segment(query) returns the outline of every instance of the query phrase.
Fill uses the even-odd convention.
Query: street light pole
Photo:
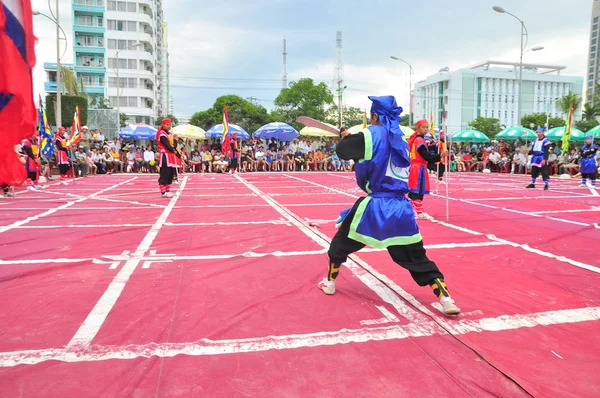
[[[409,66],[409,106],[410,110],[409,117],[409,124],[412,128],[413,124],[413,119],[412,98],[412,75],[414,74],[414,70],[411,64],[395,56],[390,56],[390,58],[394,60],[403,62]]]
[[[60,1],[56,0],[56,35],[57,57],[57,79],[56,77],[57,85],[57,96],[55,117],[57,128],[62,126],[62,111],[61,96],[62,92],[61,81],[61,75],[60,52],[60,37],[59,8],[59,2]]]
[[[56,79],[57,87],[57,93],[56,108],[55,117],[57,128],[62,124],[61,101],[61,65],[60,63],[62,58],[65,54],[67,49],[67,38],[66,34],[60,25],[58,20],[59,14],[58,4],[58,0],[57,0],[56,7],[57,8],[56,15],[56,20],[49,16],[36,10],[32,10],[32,15],[39,15],[43,16],[51,21],[56,24],[57,32],[56,36],[57,46],[57,75]],[[62,54],[60,54],[60,31],[64,36],[65,48]]]
[[[521,38],[520,53],[520,57],[519,70],[520,68],[519,77],[519,87],[518,110],[518,114],[517,112],[519,126],[522,126],[522,87],[523,79],[522,81],[523,65],[523,57],[526,44],[523,37],[528,36],[527,30],[523,21],[512,13],[508,12],[499,6],[492,7],[494,11],[504,14],[505,13],[511,16],[519,21],[521,25]]]

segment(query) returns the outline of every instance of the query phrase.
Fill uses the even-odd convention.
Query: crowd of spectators
[[[452,144],[450,155],[450,170],[462,172],[468,171],[483,172],[486,168],[492,172],[522,174],[526,174],[530,172],[531,155],[529,153],[533,142],[505,141],[500,140],[489,144],[470,144],[460,143]],[[571,143],[569,151],[563,153],[561,142],[551,144],[548,162],[550,175],[559,175],[566,174],[572,177],[579,177],[580,147],[576,147],[575,143]]]
[[[290,142],[285,142],[274,139],[268,140],[253,139],[241,141],[239,145],[239,172],[316,171],[353,171],[354,162],[340,159],[336,152],[338,138],[300,137]],[[75,177],[84,177],[91,174],[132,173],[158,173],[158,155],[156,142],[151,141],[143,145],[134,140],[106,139],[102,129],[88,131],[84,126],[81,140],[76,147],[69,148],[69,157],[72,161]],[[450,154],[450,170],[461,172],[482,172],[487,169],[492,172],[522,174],[529,173],[531,156],[529,152],[532,142],[498,140],[488,144],[451,143]],[[221,153],[221,143],[219,139],[194,140],[178,138],[177,146],[182,155],[181,172],[206,173],[223,173],[229,171],[230,160],[227,154]],[[553,143],[550,150],[549,167],[551,175],[566,174],[576,178],[579,174],[579,149],[572,144],[568,153],[563,153],[560,143]],[[51,178],[52,159],[43,159],[44,168],[42,175]]]

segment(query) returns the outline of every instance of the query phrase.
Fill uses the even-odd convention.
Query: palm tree
[[[83,81],[80,77],[79,82],[74,73],[70,70],[66,68],[62,68],[62,78],[64,83],[64,87],[67,95],[77,96],[81,97],[85,97],[87,96],[83,82]]]
[[[574,93],[570,92],[569,94],[561,98],[557,101],[557,105],[561,110],[564,114],[568,115],[572,106],[575,112],[579,107],[581,103],[581,97]]]
[[[596,117],[600,116],[600,104],[591,105],[593,104],[589,103],[588,103],[584,105],[583,114],[582,112],[583,119],[588,120],[594,120],[597,118]]]

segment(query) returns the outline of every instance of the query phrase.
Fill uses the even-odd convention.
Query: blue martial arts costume
[[[541,173],[544,184],[547,186],[549,185],[549,172],[548,168],[549,146],[552,143],[548,139],[544,137],[543,139],[535,139],[531,152],[529,153],[533,155],[531,161],[532,175],[531,173],[532,181],[530,187],[535,184],[537,178]],[[542,165],[543,160],[547,161]]]
[[[372,125],[356,134],[345,137],[338,145],[338,153],[341,159],[356,159],[356,178],[358,186],[369,195],[361,198],[352,207],[342,212],[338,222],[340,228],[333,239],[328,253],[330,258],[328,280],[333,281],[337,277],[340,265],[347,260],[348,255],[361,249],[367,245],[377,248],[387,248],[394,261],[411,272],[412,277],[420,286],[431,285],[438,298],[448,295],[442,275],[435,263],[427,258],[412,206],[407,198],[410,158],[408,146],[398,125],[401,108],[397,106],[394,97],[389,97],[368,97],[374,102],[370,113],[377,113],[382,126]]]
[[[596,160],[596,156],[598,149],[598,145],[593,142],[591,144],[587,144],[583,145],[580,151],[581,155],[580,166],[580,170],[582,177],[582,185],[586,185],[586,180],[589,179],[592,186],[596,185],[597,164]]]

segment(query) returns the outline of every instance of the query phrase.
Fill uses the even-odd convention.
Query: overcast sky
[[[499,5],[524,20],[529,32],[529,47],[544,46],[544,51],[527,53],[525,62],[567,66],[564,75],[585,76],[587,61],[592,0],[433,0],[407,1],[371,0],[367,1],[331,0],[228,0],[223,2],[200,0],[163,0],[165,18],[169,24],[170,82],[176,115],[190,115],[211,106],[219,95],[236,94],[246,98],[253,97],[270,110],[281,86],[282,68],[282,41],[287,38],[287,65],[289,81],[304,77],[326,82],[331,88],[334,79],[336,30],[343,31],[343,55],[345,68],[346,104],[363,108],[369,106],[368,95],[395,95],[402,106],[408,102],[408,66],[390,59],[392,54],[411,62],[415,71],[413,82],[420,80],[446,66],[453,70],[485,60],[519,61],[520,23],[509,15],[493,12],[492,5]],[[55,24],[37,15],[34,19],[34,30],[39,39],[36,47],[38,62],[34,72],[34,85],[36,93],[43,93],[43,62],[56,62]],[[62,63],[73,63],[71,0],[60,0],[60,22],[68,37],[68,48]],[[32,0],[33,9],[49,14],[47,0]]]

